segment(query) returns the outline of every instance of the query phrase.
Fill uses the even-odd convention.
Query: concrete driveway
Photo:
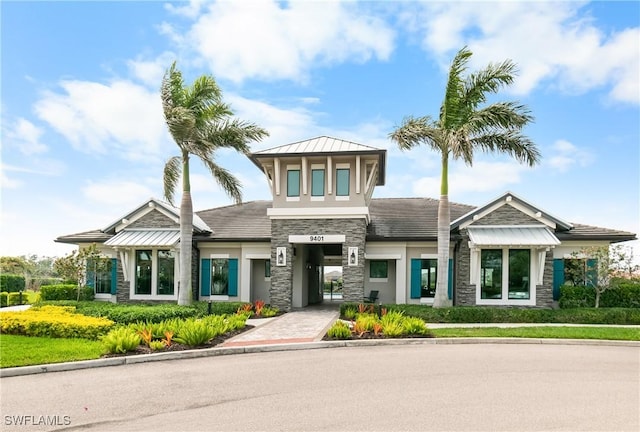
[[[236,431],[312,430],[320,431],[373,430],[380,431],[407,430],[528,431],[636,431],[640,430],[640,349],[636,347],[541,345],[405,345],[274,352],[159,362],[1,378],[2,431],[59,430],[125,431]],[[32,424],[19,426],[15,422],[26,419]]]

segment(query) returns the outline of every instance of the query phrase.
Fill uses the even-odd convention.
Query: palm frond
[[[465,107],[461,103],[462,93],[464,89],[464,81],[462,75],[465,71],[472,53],[465,45],[455,56],[450,67],[447,84],[445,92],[445,96],[440,109],[440,126],[445,129],[451,129],[460,123],[463,116]]]
[[[463,103],[468,108],[473,110],[486,101],[486,97],[488,93],[496,93],[503,87],[512,84],[517,71],[516,65],[509,59],[501,63],[497,64],[491,63],[483,69],[470,74],[465,81],[461,95]]]
[[[165,118],[167,118],[167,112],[170,112],[174,107],[183,105],[184,99],[184,84],[181,72],[177,69],[175,60],[170,67],[164,74],[161,85],[161,97]]]
[[[425,144],[435,149],[440,150],[442,134],[441,131],[430,117],[426,116],[422,117],[412,117],[410,116],[403,119],[401,125],[397,127],[389,134],[389,138],[396,143],[401,150],[409,150],[414,147],[421,144]]]
[[[483,133],[496,129],[521,129],[529,123],[533,121],[533,117],[526,106],[515,102],[498,102],[472,112],[467,122],[467,128],[471,134]]]
[[[179,179],[181,172],[181,167],[182,159],[177,156],[172,156],[166,163],[164,167],[163,177],[164,199],[168,202],[173,205],[173,198]]]
[[[482,150],[486,152],[495,152],[508,154],[520,162],[533,166],[539,162],[541,157],[540,153],[536,145],[527,137],[520,133],[520,131],[511,129],[503,131],[483,134],[470,139],[470,144],[474,147]]]
[[[212,158],[200,159],[210,172],[216,181],[222,188],[229,197],[233,199],[237,204],[242,202],[241,182],[227,170],[216,164]]]

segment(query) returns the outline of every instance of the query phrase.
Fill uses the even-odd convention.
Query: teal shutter
[[[93,260],[89,259],[88,261],[87,259],[86,270],[86,286],[89,287],[93,288],[95,292],[95,280],[96,276],[95,269],[95,264]]]
[[[206,297],[210,296],[211,288],[211,259],[202,258],[201,261],[201,276],[200,280],[201,286],[201,297]]]
[[[593,287],[597,286],[598,281],[597,274],[597,259],[587,259],[586,262],[587,267],[586,270],[586,285]]]
[[[453,297],[453,259],[449,258],[448,269],[448,298],[451,300]]]
[[[553,300],[558,301],[560,296],[560,288],[564,283],[565,279],[564,268],[564,259],[553,259]]]
[[[415,299],[421,297],[421,275],[422,259],[411,259],[411,283],[410,298]]]
[[[116,295],[117,293],[117,259],[112,257],[111,262],[111,284],[110,291],[112,295]]]
[[[229,259],[228,268],[228,296],[238,296],[238,259]]]

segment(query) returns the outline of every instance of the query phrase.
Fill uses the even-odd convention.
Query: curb
[[[476,344],[527,344],[550,345],[573,345],[631,347],[640,348],[640,341],[626,341],[583,339],[508,338],[410,338],[408,339],[376,339],[308,342],[302,343],[285,343],[277,344],[210,348],[136,355],[70,362],[7,368],[0,369],[0,378],[55,372],[59,372],[113,366],[145,363],[150,362],[200,358],[227,355],[333,348],[383,346],[414,345],[453,345]]]

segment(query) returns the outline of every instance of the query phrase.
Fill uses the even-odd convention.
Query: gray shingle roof
[[[371,201],[370,208],[370,223],[367,229],[367,241],[395,241],[426,240],[433,241],[437,239],[437,222],[438,200],[429,198],[378,198]],[[272,206],[272,201],[253,201],[240,204],[200,211],[196,214],[215,232],[211,234],[195,234],[194,241],[214,240],[219,241],[269,241],[271,237],[271,223],[266,210]],[[573,224],[573,229],[566,231],[559,231],[555,233],[559,240],[604,240],[618,242],[636,239],[636,234],[629,232],[580,224]],[[55,241],[65,243],[79,243],[104,242],[113,236],[98,230],[84,232],[58,237]],[[454,221],[477,207],[451,202],[450,206],[451,220]]]

